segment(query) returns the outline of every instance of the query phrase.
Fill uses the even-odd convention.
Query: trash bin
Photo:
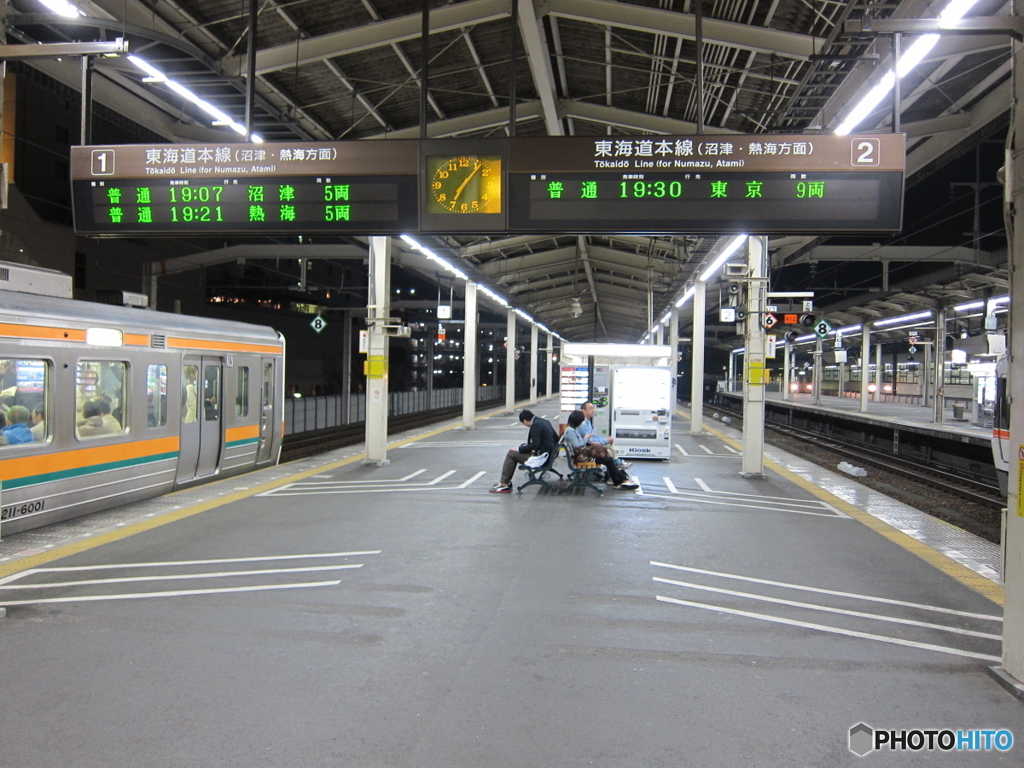
[[[953,420],[958,421],[964,421],[964,411],[965,409],[963,405],[954,404],[952,407],[953,411]]]

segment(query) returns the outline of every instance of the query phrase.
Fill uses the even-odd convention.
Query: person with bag
[[[605,447],[596,443],[588,443],[581,429],[586,417],[582,410],[574,410],[567,419],[567,426],[563,434],[563,439],[573,452],[574,461],[592,461],[604,466],[611,482],[615,488],[630,490],[637,489],[639,485],[617,466]]]
[[[524,463],[533,457],[538,457],[544,454],[549,455],[556,450],[557,438],[554,427],[545,419],[536,417],[530,410],[524,410],[519,415],[519,421],[529,428],[527,441],[515,449],[510,449],[506,455],[501,472],[500,481],[490,489],[490,493],[511,493],[511,481],[518,465]]]
[[[592,401],[586,401],[580,406],[584,416],[584,422],[579,431],[587,442],[604,446],[618,468],[624,470],[632,467],[632,463],[620,459],[613,447],[614,437],[605,437],[597,433],[592,422],[596,409]]]

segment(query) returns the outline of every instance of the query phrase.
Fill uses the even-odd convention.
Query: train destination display
[[[417,141],[392,141],[388,142],[319,142],[301,146],[290,144],[241,144],[233,145],[80,147],[72,148],[75,230],[86,234],[249,233],[373,232],[398,233],[417,229]]]
[[[169,234],[476,233],[532,232],[551,233],[620,232],[624,233],[741,232],[764,234],[875,233],[897,232],[901,228],[906,142],[901,134],[858,135],[724,135],[397,140],[255,144],[72,147],[72,179],[76,230],[84,234],[109,235]]]
[[[754,232],[758,233],[873,232],[899,231],[901,224],[905,148],[903,135],[858,136],[808,135],[706,136],[613,138],[511,139],[509,178],[509,230],[537,232]]]

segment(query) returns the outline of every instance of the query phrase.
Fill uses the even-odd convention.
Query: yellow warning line
[[[322,465],[261,484],[257,486],[196,504],[188,507],[95,536],[5,564],[0,565],[0,578],[41,566],[45,564],[172,523],[206,511],[239,501],[312,476],[337,469],[364,459],[366,453],[360,453],[326,465]],[[388,449],[399,448],[414,442],[432,437],[461,426],[461,421],[428,432],[388,444]],[[505,412],[503,406],[474,417],[476,422]],[[164,498],[170,498],[186,490],[167,494]],[[238,482],[240,475],[224,479]]]
[[[844,500],[822,489],[810,481],[769,459],[764,457],[765,466],[789,481],[820,499],[838,508],[844,513],[978,593],[1000,605],[1004,604],[1004,590],[1002,586],[979,574],[938,551]],[[709,432],[733,447],[742,450],[742,444],[704,423],[703,429]],[[677,414],[689,420],[689,415],[677,408]],[[948,522],[935,520],[954,529]]]

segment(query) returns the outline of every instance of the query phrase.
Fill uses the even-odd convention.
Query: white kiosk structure
[[[595,403],[594,427],[599,434],[615,438],[615,447],[620,457],[670,459],[672,447],[671,432],[676,380],[673,369],[674,351],[666,345],[574,343],[564,343],[560,363],[562,421],[588,399]]]

